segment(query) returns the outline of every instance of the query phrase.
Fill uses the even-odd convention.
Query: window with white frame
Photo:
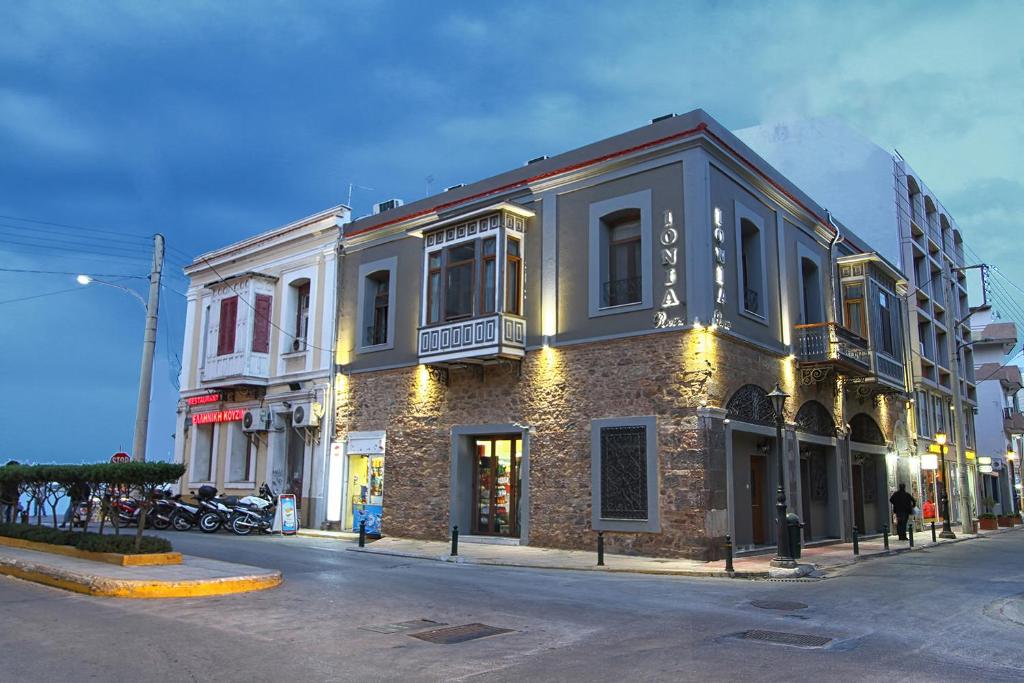
[[[946,419],[944,401],[940,396],[932,396],[932,423],[933,433],[946,433]]]
[[[234,483],[253,482],[253,464],[255,450],[253,442],[249,435],[243,431],[241,422],[229,422],[229,445],[228,468],[227,477],[228,481]]]
[[[658,468],[656,446],[656,419],[651,417],[600,419],[592,421],[592,527],[599,530],[644,531],[658,531],[660,522],[658,504]]]
[[[191,476],[192,482],[208,482],[213,481],[213,474],[212,470],[213,464],[214,436],[215,424],[202,424],[193,426],[193,443]]]
[[[357,321],[356,319],[358,347],[360,352],[375,351],[393,348],[395,315],[393,298],[396,292],[397,256],[359,265],[359,280]]]
[[[932,434],[930,428],[928,410],[929,412],[928,396],[926,392],[917,390],[915,398],[915,410],[917,422],[917,431],[919,436],[930,438]]]
[[[300,279],[290,283],[290,292],[294,305],[295,315],[292,328],[292,351],[303,351],[308,347],[311,294],[311,283],[309,279]]]

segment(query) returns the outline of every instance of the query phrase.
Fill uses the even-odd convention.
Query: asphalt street
[[[858,564],[839,575],[816,581],[760,581],[632,575],[474,566],[348,552],[351,543],[329,539],[168,534],[181,552],[283,570],[286,582],[272,591],[204,599],[138,600],[91,598],[0,576],[0,598],[6,627],[0,630],[2,680],[268,681],[433,680],[529,681],[718,680],[913,680],[917,681],[1022,680],[1024,671],[1019,642],[1024,634],[1024,532],[1016,532]],[[389,624],[424,619],[451,625],[482,623],[511,632],[456,644],[436,644],[411,637],[408,632],[385,633]],[[796,647],[736,637],[751,629],[831,638],[822,647]],[[802,603],[805,608],[765,609],[751,603],[764,600]]]

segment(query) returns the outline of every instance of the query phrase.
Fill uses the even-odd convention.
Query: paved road
[[[999,536],[860,564],[840,576],[816,582],[779,582],[616,575],[459,565],[346,552],[349,543],[323,539],[174,534],[175,546],[183,552],[284,570],[286,584],[269,592],[205,599],[142,601],[88,598],[0,576],[0,599],[6,628],[0,630],[3,680],[273,681],[370,680],[556,680],[560,681],[687,680],[1022,680],[1024,667],[1018,644],[1023,636],[1024,531]],[[510,633],[454,645],[430,644],[401,633],[379,633],[359,628],[418,619],[457,625],[478,622],[514,630]],[[832,637],[827,647],[807,649],[742,640],[731,635],[751,628]],[[779,611],[754,608],[751,600],[802,601],[807,609]]]

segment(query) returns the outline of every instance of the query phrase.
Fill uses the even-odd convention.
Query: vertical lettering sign
[[[676,290],[678,282],[678,232],[674,227],[673,216],[671,210],[665,210],[663,214],[663,225],[659,237],[661,261],[664,276],[663,285],[665,289],[660,302],[660,309],[654,315],[654,326],[660,328],[681,326],[686,323],[680,316],[670,317],[668,309],[679,306],[680,302]]]
[[[726,303],[725,280],[726,253],[725,246],[725,231],[723,225],[723,217],[721,208],[715,207],[713,213],[713,276],[714,308],[711,323],[718,326],[729,326],[723,319],[723,311]]]

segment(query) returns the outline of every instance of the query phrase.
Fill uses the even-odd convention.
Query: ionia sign
[[[245,409],[233,409],[231,410],[215,411],[196,413],[192,415],[192,423],[196,425],[236,421],[244,419]]]

